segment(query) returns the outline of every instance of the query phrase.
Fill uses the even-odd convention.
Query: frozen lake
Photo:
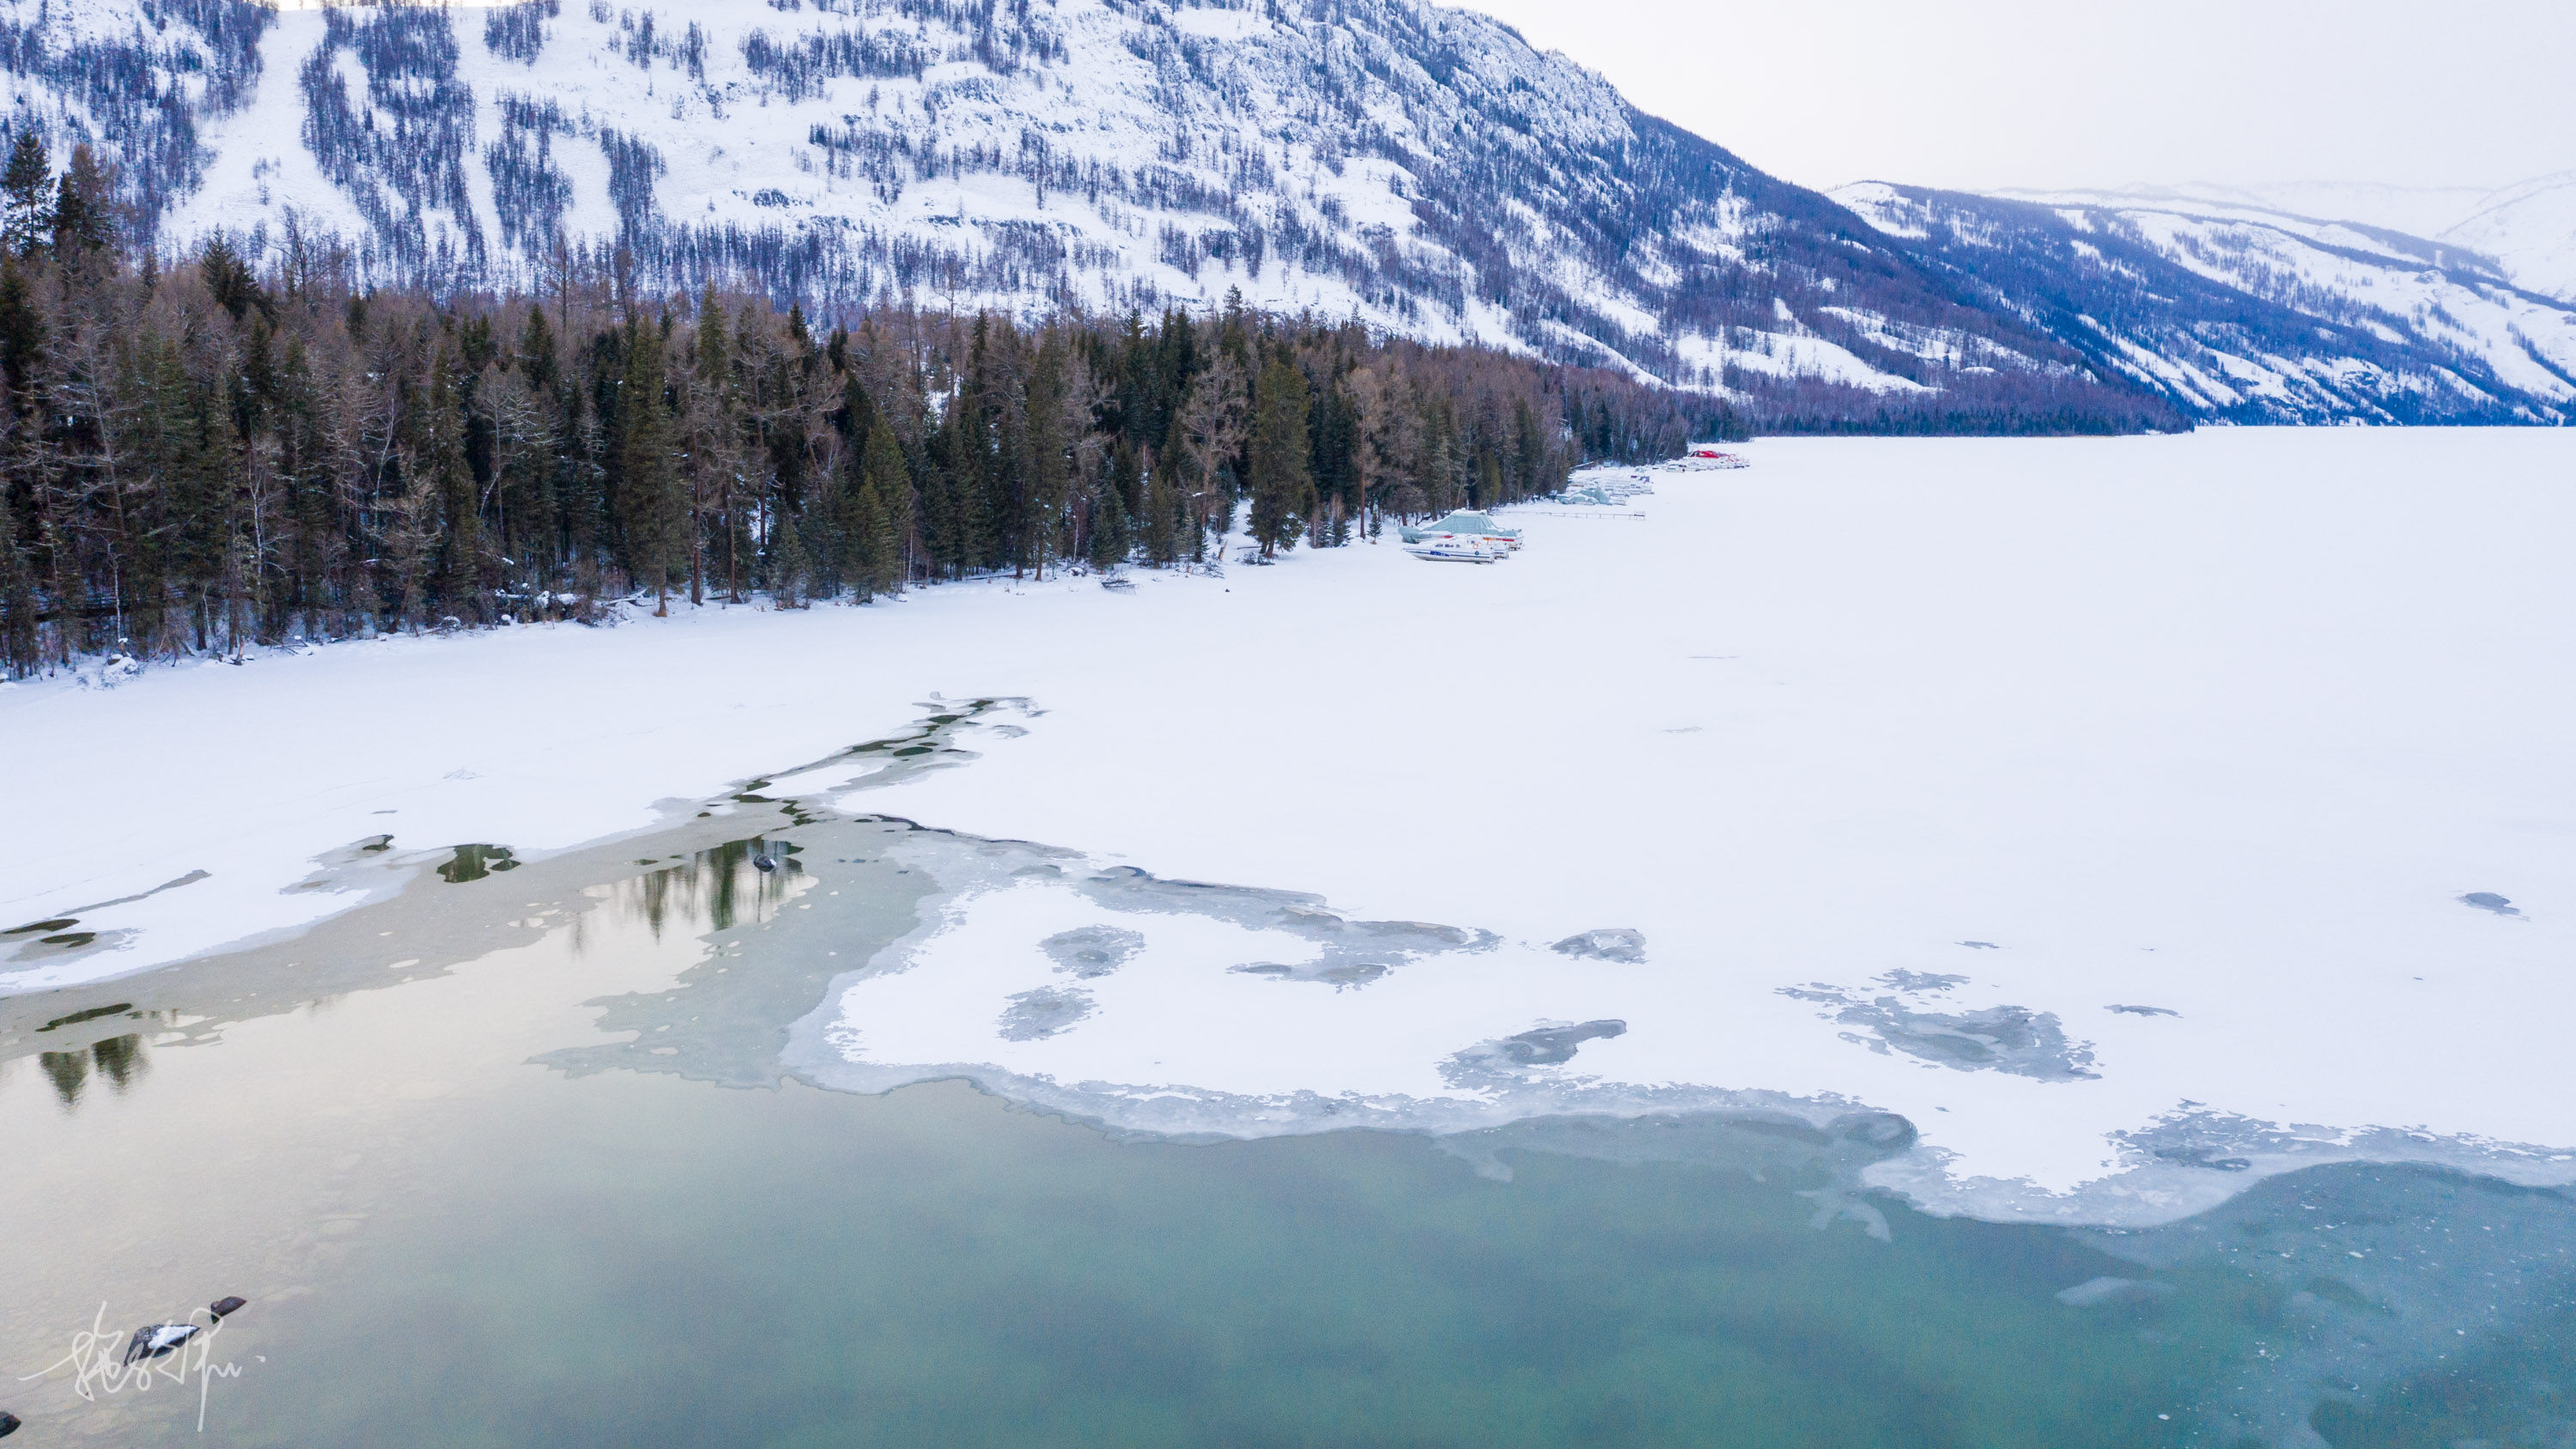
[[[25,1360],[98,1300],[249,1293],[284,1351],[242,1443],[310,1411],[341,1442],[409,1442],[384,1350],[450,1355],[474,1437],[504,1444],[560,1401],[618,1442],[660,1442],[593,1394],[527,1368],[653,1318],[652,1374],[714,1401],[762,1378],[761,1442],[1085,1442],[1064,1384],[1106,1385],[1170,1434],[1278,1414],[1282,1443],[1348,1440],[1300,1374],[1376,1362],[1387,1391],[1456,1404],[1505,1336],[1532,1376],[1456,1421],[1605,1443],[1724,1433],[1744,1401],[1832,1428],[1819,1443],[2020,1442],[2031,1375],[2082,1385],[2061,1406],[2103,1443],[2185,1443],[2232,1426],[2276,1443],[2411,1442],[2442,1394],[2450,1437],[2499,1437],[2570,1415],[2529,1345],[2563,1342],[2575,1279],[2576,1059],[2562,1044],[2576,989],[2576,441],[2558,433],[2337,431],[2108,440],[1765,441],[1747,472],[1653,475],[1654,494],[1617,507],[1517,509],[1529,546],[1494,568],[1421,564],[1386,542],[1105,592],[1085,578],[920,589],[905,603],[348,644],[89,687],[58,681],[0,690],[0,736],[19,760],[1,854],[0,1111],[22,1176],[0,1237],[41,1244],[3,1348]],[[850,1393],[849,1302],[904,1304],[863,1357],[905,1364],[885,1332],[984,1356],[990,1376]],[[1329,1259],[1294,1316],[1250,1338],[1222,1286]],[[735,1362],[671,1303],[798,1340],[778,1361]],[[1401,1245],[1465,1234],[1514,1245],[1417,1282]],[[1262,1247],[1137,1254],[1200,1210]],[[1460,1315],[1491,1333],[1353,1346],[1352,1322],[1440,1324]],[[1937,1363],[1890,1318],[2017,1347]],[[1632,1360],[1555,1371],[1614,1323],[1645,1323]],[[1928,1430],[1905,1409],[1925,1380],[1975,1385]],[[1052,1263],[1125,1262],[1126,1298]],[[544,1226],[624,1221],[632,1250]],[[727,1234],[751,1238],[720,1272],[692,1254]],[[1015,1294],[1069,1295],[1029,1328]],[[1282,1352],[1256,1390],[1227,1367]],[[929,1227],[993,1200],[974,1233]],[[929,1176],[886,1180],[879,1148]]]
[[[16,936],[0,985],[24,991],[136,968],[344,910],[469,841],[540,854],[686,817],[744,778],[822,759],[775,793],[1035,846],[1052,870],[960,873],[913,937],[820,999],[791,1051],[797,1069],[854,1087],[956,1073],[1119,1126],[1247,1135],[1367,1122],[1451,1129],[1545,1111],[1779,1106],[1902,1115],[1922,1144],[1872,1177],[1934,1210],[2076,1222],[2156,1222],[2212,1204],[2267,1170],[2336,1158],[2443,1161],[2538,1184],[2576,1178],[2576,1064],[2558,1025],[2576,1003],[2576,751],[2576,444],[2560,432],[2214,431],[2176,439],[1766,441],[1748,472],[1666,475],[1632,507],[1520,509],[1529,547],[1490,569],[1422,564],[1383,543],[1107,594],[1081,578],[921,590],[903,604],[351,645],[80,690],[56,682],[0,693],[0,730],[47,769],[17,785],[1,863],[17,918],[77,924]],[[969,697],[1010,701],[972,728],[972,763],[848,794],[877,760],[833,757]],[[1048,942],[1088,930],[1120,943],[1111,969],[1081,975]],[[1238,888],[1191,906],[1171,881]],[[1553,949],[1608,930],[1617,951]]]

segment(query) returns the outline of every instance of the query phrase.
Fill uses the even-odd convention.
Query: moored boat
[[[1459,510],[1427,525],[1399,527],[1399,535],[1406,544],[1426,543],[1446,539],[1473,539],[1498,549],[1518,549],[1521,545],[1520,531],[1502,526],[1485,513]]]
[[[1405,551],[1415,557],[1431,561],[1454,561],[1489,564],[1499,562],[1508,556],[1508,549],[1478,539],[1459,537],[1439,537],[1407,545]]]

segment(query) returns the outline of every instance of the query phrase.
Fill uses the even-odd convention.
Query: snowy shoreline
[[[1619,1021],[1532,1068],[1554,1094],[1755,1092],[1899,1113],[1923,1143],[1869,1177],[1934,1209],[2099,1222],[2154,1174],[2213,1202],[2279,1167],[2345,1157],[2446,1162],[2534,1182],[2576,1180],[2575,1075],[2550,1026],[2569,1006],[2576,772],[2556,739],[2576,672],[2576,615],[2562,563],[2576,534],[2567,439],[2544,433],[2235,433],[2163,440],[1762,442],[1753,472],[1662,478],[1630,522],[1517,515],[1530,547],[1502,568],[1446,571],[1366,544],[1209,581],[1144,574],[1132,596],[1073,579],[923,590],[906,603],[785,615],[719,609],[605,630],[534,626],[478,637],[337,645],[302,658],[154,672],[114,692],[38,684],[0,693],[0,737],[42,768],[17,788],[0,858],[12,926],[208,871],[200,880],[82,917],[80,929],[132,933],[115,949],[0,962],[0,992],[145,967],[303,925],[354,900],[293,885],[379,834],[419,861],[472,841],[539,856],[669,823],[762,771],[900,732],[929,697],[1024,696],[1035,708],[971,764],[891,785],[866,805],[991,840],[1044,841],[1090,867],[1318,897],[1343,921],[1438,922],[1501,944],[1359,980],[1298,979],[1288,950],[1223,961],[1178,947],[1098,983],[1078,1025],[1013,1041],[995,1032],[1005,1002],[1059,979],[1041,943],[1092,919],[1073,887],[986,889],[945,906],[895,970],[836,987],[804,1041],[895,985],[914,992],[903,1043],[874,1038],[849,1065],[986,1061],[992,1080],[1155,1083],[1257,1097],[1455,1096],[1440,1069],[1473,1044]],[[1194,962],[1207,967],[1207,1066],[1166,1079],[1138,1067],[1173,1038],[1166,1011]],[[1571,961],[1548,943],[1614,927],[1644,936],[1642,962]],[[1355,1043],[1330,1061],[1272,1048],[1288,1020]]]

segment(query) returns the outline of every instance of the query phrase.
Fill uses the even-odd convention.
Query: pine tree
[[[1305,512],[1311,507],[1313,487],[1309,469],[1308,411],[1311,392],[1302,372],[1283,358],[1274,357],[1260,375],[1249,446],[1250,532],[1265,559],[1281,548],[1293,549]]]
[[[1024,556],[1042,580],[1049,563],[1059,555],[1073,497],[1072,442],[1066,427],[1066,349],[1051,337],[1036,351],[1025,386],[1024,432],[1026,487],[1027,542]]]
[[[659,329],[631,318],[626,331],[626,365],[618,387],[616,505],[630,572],[656,592],[656,616],[667,616],[667,597],[672,575],[688,553],[686,500],[674,465],[671,420],[665,397],[664,339]]]
[[[782,510],[772,528],[769,568],[770,591],[777,606],[783,609],[803,607],[803,588],[811,567],[811,560],[791,517]]]
[[[5,498],[0,498],[0,669],[24,679],[39,665],[38,598],[32,573],[19,547],[19,525],[17,513]]]
[[[52,208],[53,180],[45,144],[32,127],[19,133],[4,169],[0,169],[0,236],[11,254],[21,257],[31,256],[51,238],[55,221]]]
[[[484,553],[474,480],[465,454],[465,416],[455,373],[455,352],[443,337],[433,343],[420,405],[413,413],[413,463],[433,505],[432,525],[436,536],[427,594],[443,610],[479,620],[484,612],[478,600],[469,607],[468,599],[481,592]]]
[[[49,220],[56,254],[68,262],[86,256],[110,253],[115,239],[115,205],[112,182],[98,164],[88,144],[75,145],[70,163],[60,177]]]
[[[4,379],[13,402],[22,408],[32,403],[32,390],[43,355],[45,331],[42,316],[30,294],[26,271],[14,256],[0,256],[0,379]]]
[[[1148,479],[1144,488],[1142,543],[1148,558],[1159,567],[1178,561],[1182,534],[1186,523],[1185,502],[1174,482],[1171,469],[1149,456],[1140,464]]]
[[[1109,476],[1103,479],[1092,502],[1087,557],[1094,569],[1108,571],[1125,562],[1132,548],[1132,523],[1122,499],[1122,490],[1118,485],[1121,474],[1132,477],[1136,468],[1133,454],[1128,445],[1122,444]]]
[[[881,415],[876,418],[869,433],[860,472],[859,513],[869,532],[863,560],[866,588],[873,593],[899,593],[905,579],[900,545],[910,522],[908,469],[892,429]]]

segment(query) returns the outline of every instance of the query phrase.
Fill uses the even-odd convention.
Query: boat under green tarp
[[[1449,536],[1494,539],[1518,547],[1520,531],[1502,526],[1483,512],[1459,510],[1429,524],[1399,527],[1400,536],[1405,543],[1420,543],[1427,539]]]

